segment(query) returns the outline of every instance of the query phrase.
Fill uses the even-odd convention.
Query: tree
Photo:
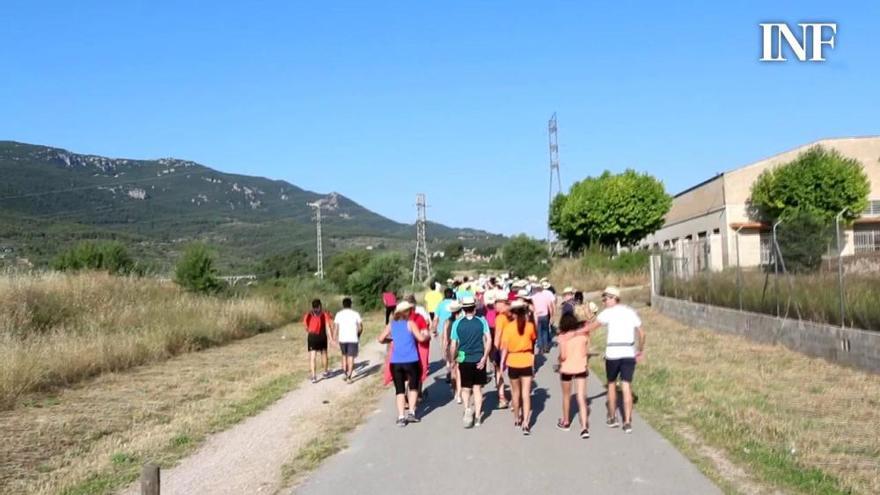
[[[290,278],[302,275],[311,272],[311,267],[307,253],[299,249],[295,249],[286,253],[274,255],[264,259],[259,268],[259,273],[261,277],[268,278]]]
[[[187,246],[177,265],[175,273],[175,282],[189,291],[201,293],[216,293],[221,287],[221,283],[217,276],[213,256],[205,245],[201,243],[194,243]]]
[[[589,177],[573,185],[567,195],[561,193],[551,203],[550,226],[573,251],[579,251],[588,246],[595,245],[614,247],[618,242],[626,247],[632,245],[663,226],[665,214],[669,211],[672,203],[671,197],[665,192],[662,182],[647,174],[640,174],[631,169],[616,175],[606,171],[599,177]]]
[[[112,241],[99,243],[89,242],[82,242],[58,255],[52,263],[54,269],[63,271],[72,270],[105,270],[112,275],[126,275],[135,272],[135,264],[124,245],[120,242]]]
[[[372,257],[370,251],[360,250],[350,250],[338,253],[329,260],[328,267],[325,274],[327,279],[333,283],[341,292],[347,293],[351,293],[349,285],[349,277],[360,269],[364,268],[370,261]]]
[[[443,250],[445,259],[453,260],[453,261],[458,259],[463,255],[464,251],[464,246],[462,242],[458,241],[452,241],[444,246]]]
[[[816,270],[821,266],[822,260],[832,236],[832,230],[828,220],[807,210],[794,210],[777,230],[777,240],[784,264],[786,270],[797,273],[811,272]]]
[[[352,295],[358,298],[360,306],[366,310],[375,309],[381,306],[381,296],[383,292],[390,291],[397,292],[406,284],[408,260],[396,253],[389,253],[375,257],[359,270],[349,277],[348,284]]]
[[[546,245],[523,234],[511,238],[504,246],[502,250],[502,257],[505,269],[506,269],[520,276],[535,275],[544,275],[548,273],[550,268]]]
[[[844,207],[849,209],[842,217],[846,220],[851,220],[859,216],[866,208],[870,185],[861,163],[854,159],[845,157],[835,150],[827,150],[818,145],[802,153],[793,161],[772,169],[765,170],[751,186],[750,209],[754,216],[767,221],[786,220],[800,211],[805,211],[826,221],[832,220]]]

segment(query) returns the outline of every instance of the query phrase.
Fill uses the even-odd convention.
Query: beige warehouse
[[[801,153],[816,145],[839,151],[843,155],[858,160],[863,166],[870,181],[869,206],[853,226],[846,229],[844,255],[880,251],[880,136],[826,139],[804,145],[731,171],[725,172],[675,195],[663,228],[641,241],[640,246],[672,252],[677,258],[688,259],[687,271],[707,269],[718,270],[737,264],[737,237],[739,245],[739,261],[742,266],[755,266],[769,262],[770,245],[769,226],[756,221],[748,215],[748,201],[752,185],[763,171],[791,161]]]

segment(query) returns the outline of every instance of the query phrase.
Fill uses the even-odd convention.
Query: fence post
[[[779,294],[778,282],[779,274],[779,260],[781,253],[777,241],[777,227],[783,220],[779,220],[772,226],[772,237],[774,249],[774,292],[776,307],[776,317],[780,317]]]
[[[651,300],[656,293],[655,267],[655,262],[657,255],[652,254],[649,259],[650,288]]]
[[[840,226],[840,222],[842,215],[850,209],[847,206],[836,215],[835,221],[838,256],[838,272],[839,294],[840,316],[840,324],[841,328],[845,328],[845,303],[843,261],[842,262],[843,247],[841,243]]]
[[[742,289],[741,273],[740,256],[740,251],[739,236],[740,232],[744,226],[741,226],[735,230],[736,259],[736,267],[738,302],[740,312],[743,310]]]
[[[160,469],[158,465],[153,463],[148,463],[143,466],[140,480],[141,484],[141,495],[160,495]]]

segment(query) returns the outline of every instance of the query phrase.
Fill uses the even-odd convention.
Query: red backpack
[[[317,331],[313,331],[311,325],[311,321],[315,316],[313,312],[309,312],[306,317],[306,322],[307,332],[318,335],[326,332],[327,320],[327,312],[322,312],[320,316],[321,320],[321,326]]]

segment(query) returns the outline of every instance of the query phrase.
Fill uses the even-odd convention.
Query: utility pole
[[[308,203],[309,206],[315,209],[316,214],[315,218],[316,222],[316,246],[317,268],[317,275],[319,279],[324,280],[323,254],[322,243],[322,230],[321,207],[321,199],[312,203]]]
[[[553,251],[553,247],[552,232],[550,226],[550,218],[554,196],[554,173],[557,187],[556,194],[562,193],[560,173],[559,152],[557,129],[558,130],[556,113],[555,111],[548,122],[548,133],[550,164],[550,176],[548,206],[547,243],[548,255],[552,255]]]
[[[425,281],[431,276],[430,257],[427,247],[426,236],[426,201],[424,192],[417,194],[417,220],[416,224],[417,236],[417,240],[414,260],[412,282],[414,284],[418,281]]]

